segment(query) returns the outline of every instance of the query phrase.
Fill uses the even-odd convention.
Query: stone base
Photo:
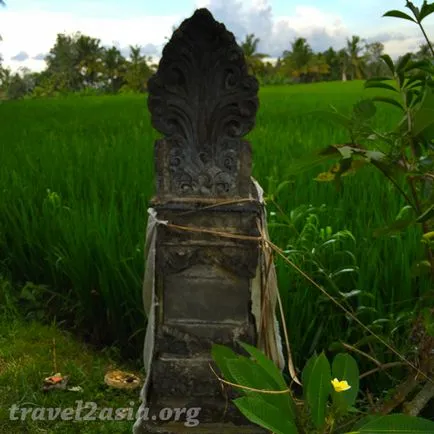
[[[265,434],[270,432],[259,427],[244,425],[235,425],[231,423],[211,423],[201,424],[196,427],[187,427],[182,423],[178,422],[176,423],[169,423],[164,425],[156,426],[144,425],[143,428],[144,429],[143,433],[175,434],[180,433],[191,434],[195,433],[200,434]]]
[[[181,398],[161,399],[158,403],[149,405],[149,411],[139,427],[135,427],[134,434],[157,433],[165,434],[186,433],[223,434],[227,433],[240,434],[264,434],[269,432],[250,423],[230,401],[226,402],[223,397],[221,399],[209,398]],[[193,412],[189,414],[184,411],[180,416],[176,417],[178,409],[193,409],[200,408],[199,412]],[[163,413],[166,409],[171,409],[171,418],[167,414],[167,421],[163,421],[164,417],[157,417]]]

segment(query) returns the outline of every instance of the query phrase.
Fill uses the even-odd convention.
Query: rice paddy
[[[122,96],[81,97],[47,100],[27,100],[0,104],[0,272],[20,288],[27,288],[23,297],[41,303],[41,308],[94,341],[120,345],[137,357],[141,356],[145,322],[141,301],[141,289],[144,267],[143,249],[148,205],[154,189],[153,142],[159,135],[151,126],[145,96],[126,95]],[[344,113],[361,97],[372,96],[374,92],[363,90],[363,82],[353,82],[269,87],[261,89],[257,126],[249,135],[254,155],[253,174],[268,195],[274,195],[277,206],[269,200],[271,239],[286,251],[296,244],[311,255],[313,246],[315,260],[329,269],[325,274],[333,280],[335,289],[347,293],[358,290],[350,301],[366,323],[378,319],[394,324],[396,314],[412,307],[427,285],[411,277],[411,264],[423,254],[417,230],[386,238],[373,238],[372,231],[393,221],[404,204],[382,175],[373,168],[365,168],[354,176],[345,177],[344,189],[338,193],[332,183],[316,182],[314,177],[329,166],[323,166],[298,174],[291,173],[291,163],[316,149],[348,141],[346,132],[312,114],[313,110],[328,108],[330,103]],[[362,337],[351,328],[344,328],[345,316],[294,270],[277,260],[280,287],[295,358],[299,364],[315,349],[319,351],[338,339],[351,341]],[[328,235],[347,230],[353,235],[338,242],[339,246],[332,254],[325,248],[320,255],[318,243]],[[379,107],[376,124],[385,130],[394,125],[398,117],[393,108]],[[294,233],[279,210],[287,216],[305,204],[318,211],[305,211]],[[301,254],[297,263],[309,273],[319,274],[306,253],[305,262]],[[310,214],[318,215],[309,219],[318,234],[305,237],[301,232]],[[381,332],[389,333],[385,325]]]

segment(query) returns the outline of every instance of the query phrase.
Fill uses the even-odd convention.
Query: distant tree
[[[319,81],[324,80],[325,76],[327,76],[330,72],[330,65],[328,65],[324,56],[322,53],[315,53],[310,59],[307,66],[307,75],[306,79],[310,82],[315,81]]]
[[[127,64],[126,60],[121,53],[115,46],[105,50],[103,58],[105,68],[104,69],[104,76],[105,86],[107,90],[111,93],[117,93],[121,88],[124,83],[127,68]]]
[[[347,76],[350,66],[350,57],[346,49],[341,49],[337,54],[338,56],[341,74],[341,77],[342,81],[346,81],[348,77]]]
[[[256,75],[259,74],[263,74],[264,68],[263,59],[269,55],[257,52],[258,45],[261,40],[253,34],[247,34],[245,40],[240,44],[242,51],[243,49],[244,56],[250,72]]]
[[[129,58],[126,69],[124,90],[136,92],[144,92],[147,87],[147,80],[149,79],[153,72],[149,65],[148,65],[146,57],[141,55],[141,47],[136,45],[137,46],[130,46],[130,53]]]
[[[329,49],[322,53],[325,61],[329,66],[329,70],[328,77],[329,80],[339,80],[341,77],[341,66],[339,57],[337,52],[331,47],[329,47]]]
[[[288,74],[298,81],[303,82],[308,81],[309,63],[314,55],[310,46],[305,38],[296,38],[291,44],[291,51],[284,51],[283,56],[283,67],[287,74]]]
[[[384,53],[384,45],[380,42],[373,42],[366,45],[365,48],[364,61],[366,66],[365,68],[366,78],[371,78],[371,77],[388,75],[388,69],[386,65],[382,60],[381,57]]]
[[[104,69],[103,59],[104,51],[100,44],[100,40],[95,38],[80,34],[75,42],[76,48],[76,63],[75,68],[77,68],[81,77],[81,88],[94,87],[100,82],[103,75]]]
[[[292,44],[292,49],[289,55],[293,62],[295,67],[299,70],[301,70],[307,66],[313,54],[312,50],[310,46],[305,38],[297,38]]]
[[[0,99],[6,98],[7,96],[7,90],[10,82],[11,76],[11,72],[9,68],[4,68],[0,66]]]
[[[419,46],[419,50],[415,53],[415,57],[419,60],[428,59],[428,58],[432,58],[432,53],[428,43],[424,43],[426,44],[422,44]],[[430,43],[434,46],[434,42]]]
[[[8,84],[6,91],[6,95],[8,99],[19,99],[23,98],[31,93],[34,87],[34,80],[33,73],[29,69],[25,68],[21,68],[20,71],[10,76]]]
[[[56,89],[60,91],[76,91],[80,89],[82,81],[79,68],[79,61],[76,43],[81,34],[68,35],[62,34],[58,34],[54,45],[50,50],[46,58],[48,72],[52,76]]]
[[[47,70],[50,74],[56,90],[63,91],[76,91],[81,90],[87,87],[95,87],[101,82],[104,71],[104,61],[103,63],[104,50],[100,45],[100,40],[78,33],[72,35],[58,34],[54,45],[46,58],[47,66]]]
[[[364,74],[364,59],[361,54],[364,49],[362,45],[362,41],[359,36],[353,35],[351,39],[347,39],[347,45],[346,49],[348,56],[348,65],[350,75],[352,80],[357,79],[363,78]]]

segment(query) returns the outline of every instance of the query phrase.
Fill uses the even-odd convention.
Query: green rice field
[[[153,143],[159,134],[152,129],[145,96],[76,97],[48,100],[27,100],[0,104],[0,273],[15,284],[17,294],[24,285],[21,302],[30,302],[74,328],[92,341],[119,344],[140,358],[145,324],[141,299],[141,288],[144,266],[143,250],[148,204],[154,190]],[[424,282],[411,279],[411,264],[423,254],[420,245],[420,233],[415,229],[394,237],[373,238],[372,231],[393,221],[404,204],[393,189],[375,169],[367,167],[355,175],[345,177],[344,189],[338,192],[333,184],[314,181],[315,176],[329,166],[324,166],[294,175],[291,168],[295,160],[319,148],[348,141],[346,131],[311,114],[313,110],[328,108],[329,103],[345,113],[360,97],[373,96],[375,91],[363,91],[363,81],[262,88],[260,92],[260,106],[255,130],[248,135],[254,154],[253,174],[267,194],[275,196],[275,203],[269,201],[271,239],[286,251],[296,242],[310,249],[322,238],[300,240],[300,233],[284,223],[295,209],[310,205],[319,218],[312,223],[330,234],[346,230],[355,237],[344,239],[337,249],[344,252],[341,260],[325,250],[319,260],[333,271],[341,271],[333,277],[340,292],[360,291],[349,302],[367,324],[382,318],[381,333],[388,335],[397,313],[414,306],[414,302],[427,288]],[[343,314],[322,296],[320,292],[280,260],[276,260],[291,342],[297,363],[301,363],[314,349],[318,350],[339,339],[352,342],[363,337],[348,326]],[[386,129],[394,125],[399,116],[393,108],[379,107],[376,126]],[[309,273],[317,273],[309,262],[300,255],[297,263]],[[279,191],[276,186],[286,181]]]

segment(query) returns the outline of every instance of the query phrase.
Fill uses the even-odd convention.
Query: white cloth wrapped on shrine
[[[255,322],[257,334],[257,345],[282,371],[285,364],[278,321],[276,315],[277,293],[278,289],[275,269],[271,249],[267,248],[261,251],[255,278],[251,281],[251,307]],[[146,375],[141,394],[142,403],[138,412],[144,414],[141,410],[146,408],[152,361],[154,349],[156,308],[158,304],[155,292],[155,261],[157,234],[157,225],[166,225],[170,222],[159,220],[155,208],[149,208],[145,247],[145,274],[143,288],[143,302],[148,321],[144,346],[144,364]],[[264,237],[268,238],[268,232],[265,205],[260,220],[261,231]],[[252,178],[260,203],[264,204],[263,191],[258,182]],[[142,421],[138,418],[134,426],[134,432],[140,432]]]

